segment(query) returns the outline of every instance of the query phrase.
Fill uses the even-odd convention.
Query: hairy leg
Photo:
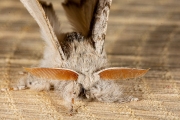
[[[135,98],[131,96],[127,96],[123,95],[123,91],[121,87],[121,86],[118,85],[111,81],[99,81],[89,90],[90,98],[97,99],[98,101],[107,102],[120,102],[118,103],[133,101],[137,101],[138,99],[139,98]]]
[[[29,88],[30,89],[39,91],[46,90],[50,90],[51,85],[50,82],[51,81],[49,81],[35,77],[32,76],[28,74],[24,76],[25,77],[20,78],[15,87],[14,85],[12,89],[15,90],[21,90]]]
[[[62,81],[55,84],[54,82],[54,87],[55,91],[57,91],[63,99],[65,104],[65,107],[71,112],[75,111],[74,110],[74,100],[78,99],[78,97],[81,91],[81,85],[74,81]]]

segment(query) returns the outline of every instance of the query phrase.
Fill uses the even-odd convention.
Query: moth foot
[[[73,115],[78,113],[78,108],[76,107],[75,106],[73,98],[71,103],[66,103],[65,108],[66,106],[67,112],[66,114],[72,116],[73,116]]]
[[[77,114],[78,110],[76,109],[74,109],[73,105],[72,107],[67,114],[71,116],[74,116],[72,115]]]
[[[9,91],[13,91],[24,90],[28,88],[25,86],[18,86],[16,87],[5,88],[1,88],[0,91],[4,92]]]
[[[10,91],[12,89],[10,88],[1,88],[0,91],[3,92]]]
[[[16,91],[20,90],[24,90],[28,88],[27,87],[23,85],[19,86],[17,86],[12,88],[12,90]]]
[[[140,99],[133,97],[129,100],[132,101],[138,101]]]

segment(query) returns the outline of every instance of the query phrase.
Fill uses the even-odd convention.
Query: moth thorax
[[[79,75],[78,79],[78,83],[82,84],[83,88],[87,90],[89,90],[89,88],[91,88],[99,79],[98,80],[99,77],[95,75],[91,74],[92,75]]]
[[[76,32],[70,32],[72,33],[68,33],[66,37],[66,40],[70,42],[73,42],[75,40],[82,41],[84,37],[84,35],[83,37],[80,33]]]

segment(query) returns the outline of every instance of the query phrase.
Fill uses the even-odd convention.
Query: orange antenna
[[[61,68],[24,68],[26,71],[35,76],[40,78],[54,80],[77,80],[78,78],[78,73],[72,70]]]
[[[143,69],[127,68],[120,67],[118,68],[119,67],[115,67],[113,68],[109,68],[102,70],[98,72],[100,76],[101,79],[108,80],[116,80],[123,79],[121,80],[125,79],[134,78],[140,77],[147,73],[149,69]]]

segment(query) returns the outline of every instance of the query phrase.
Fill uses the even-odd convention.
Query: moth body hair
[[[88,40],[79,40],[73,39],[72,41],[68,40],[67,41],[70,47],[69,49],[70,53],[70,55],[66,62],[61,62],[63,63],[59,64],[60,63],[56,56],[56,55],[50,57],[52,58],[45,57],[41,60],[40,67],[45,67],[62,68],[66,68],[74,70],[81,74],[79,76],[77,81],[67,81],[51,80],[43,79],[35,77],[28,75],[27,82],[27,86],[31,89],[40,91],[43,90],[49,90],[51,85],[53,85],[55,90],[56,91],[57,91],[62,98],[66,101],[65,104],[69,109],[71,108],[72,104],[71,102],[72,98],[78,99],[78,98],[82,92],[84,92],[84,97],[87,99],[92,99],[97,100],[103,102],[125,102],[130,101],[134,98],[130,99],[125,99],[128,98],[123,96],[123,91],[121,87],[113,82],[114,81],[109,81],[100,79],[99,75],[95,74],[97,71],[105,68],[108,66],[106,56],[107,58],[105,51],[104,52],[101,56],[97,55],[97,54],[92,46]],[[50,50],[44,53],[47,54],[52,54]],[[68,36],[72,34],[72,35],[79,34],[79,33],[69,33],[69,35]],[[81,90],[85,88],[85,92]],[[74,91],[76,91],[75,94],[74,93],[73,95]],[[49,66],[47,65],[52,64]],[[72,37],[75,38],[77,37]],[[53,67],[52,65],[53,62]],[[76,84],[73,83],[75,82]]]
[[[54,80],[42,78],[39,78],[28,73],[26,77],[22,78],[17,86],[24,86],[34,90],[42,91],[43,90],[50,90],[52,85],[55,91],[63,98],[68,108],[72,110],[72,100],[77,100],[83,98],[90,100],[95,100],[103,102],[120,102],[118,103],[136,100],[138,99],[130,96],[124,96],[123,92],[122,87],[118,85],[114,82],[110,80],[106,80],[102,79],[98,73],[98,71],[102,70],[108,67],[106,51],[103,48],[100,55],[95,49],[95,43],[92,39],[91,35],[92,31],[93,20],[97,6],[98,0],[66,0],[62,5],[70,22],[73,27],[74,32],[68,33],[62,33],[61,31],[60,24],[51,4],[46,4],[45,2],[41,2],[42,7],[46,15],[53,30],[48,32],[54,32],[65,56],[66,60],[62,60],[62,59],[59,55],[59,53],[52,43],[51,39],[48,37],[47,30],[42,30],[41,28],[41,33],[42,37],[46,44],[44,50],[43,57],[38,67],[43,68],[59,68],[70,69],[78,73],[78,79],[74,81],[67,81],[66,79],[62,80]],[[24,0],[20,0],[25,4],[27,2]],[[26,6],[27,8],[32,6]]]

